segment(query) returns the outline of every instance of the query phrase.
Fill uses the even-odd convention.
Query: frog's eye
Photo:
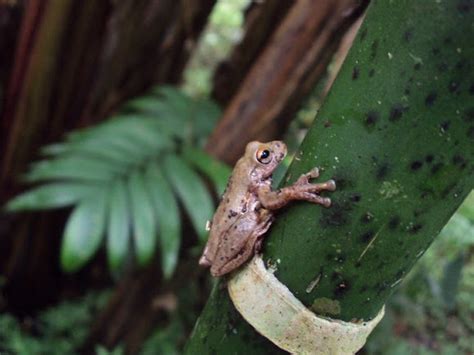
[[[271,160],[270,151],[266,149],[259,149],[256,154],[257,159],[260,163],[265,164],[271,163],[270,162]]]

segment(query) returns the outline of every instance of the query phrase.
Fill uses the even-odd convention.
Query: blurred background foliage
[[[178,199],[186,210],[196,232],[202,241],[206,240],[205,222],[211,218],[214,208],[211,194],[194,169],[195,167],[214,184],[216,195],[222,194],[230,172],[229,168],[201,150],[205,140],[220,115],[219,107],[209,100],[194,100],[171,87],[157,87],[148,94],[131,100],[110,119],[93,127],[69,133],[65,141],[41,148],[44,160],[34,163],[23,179],[29,183],[41,183],[39,186],[16,197],[7,204],[6,208],[9,212],[42,210],[75,206],[66,224],[61,247],[61,266],[65,272],[77,272],[96,254],[106,234],[107,257],[111,271],[117,273],[131,257],[142,267],[150,262],[159,243],[163,273],[167,279],[173,274],[177,263],[181,236],[181,222],[178,207]],[[134,246],[135,255],[129,255]]]
[[[179,87],[159,86],[123,101],[108,117],[109,121],[68,133],[63,141],[45,146],[42,151],[42,161],[33,166],[24,177],[27,182],[41,184],[12,200],[7,208],[12,211],[52,208],[75,205],[65,229],[61,250],[63,270],[75,272],[91,261],[105,243],[108,263],[115,283],[121,280],[123,270],[135,263],[133,254],[128,254],[131,235],[144,235],[145,243],[141,253],[137,243],[136,258],[139,264],[150,264],[157,269],[151,254],[145,255],[157,243],[161,252],[160,269],[168,279],[176,270],[182,236],[197,232],[199,240],[193,242],[185,257],[197,258],[203,245],[205,220],[210,217],[215,199],[222,191],[230,169],[203,151],[205,140],[212,130],[221,112],[217,104],[211,100],[212,76],[219,63],[227,57],[236,43],[242,38],[245,16],[250,0],[218,1],[214,6],[200,40],[184,70],[183,79]],[[370,338],[361,354],[474,354],[474,225],[474,196],[472,192],[434,242],[402,283],[388,304],[385,318]],[[93,329],[97,314],[107,309],[107,302],[113,302],[114,281],[108,280],[68,297],[67,291],[54,303],[30,313],[10,312],[8,308],[0,315],[0,354],[72,354],[76,352],[103,354],[127,354],[126,345],[119,341],[112,347],[91,341],[89,331]],[[170,280],[163,293],[153,299],[156,308],[162,310],[163,319],[154,322],[154,329],[136,352],[142,354],[180,354],[211,286],[210,280],[201,274],[177,286]],[[95,242],[85,239],[84,231],[75,231],[73,218],[78,215],[84,200],[78,195],[65,200],[44,192],[41,186],[62,186],[66,183],[91,184],[82,174],[87,174],[87,166],[69,172],[57,164],[63,158],[72,156],[115,160],[117,164],[111,167],[112,174],[121,176],[122,202],[118,192],[114,198],[111,180],[107,174],[96,179],[109,187],[107,200],[113,202],[99,224]],[[338,70],[337,65],[331,65],[314,91],[306,99],[284,134],[292,153],[301,141],[324,97],[326,86]],[[133,202],[134,193],[123,192],[127,183],[129,190],[143,190],[152,163],[166,164],[167,156],[172,156],[171,169],[183,172],[171,178],[157,169],[151,173],[156,181],[156,173],[163,177],[161,190],[155,193],[168,196],[168,203],[161,207],[154,205],[157,199]],[[133,151],[148,133],[152,147],[145,155],[133,158]],[[113,226],[114,212],[118,221],[124,221],[123,215],[131,215],[131,226]],[[121,154],[112,157],[118,145],[127,145],[131,155]],[[143,220],[147,212],[137,211],[148,206],[156,213]],[[153,120],[155,116],[171,120],[164,125]],[[169,242],[159,240],[159,234],[174,236]],[[122,231],[120,240],[109,231],[114,228]],[[0,294],[6,278],[0,275]],[[100,174],[101,170],[90,166],[91,173]],[[86,342],[93,343],[92,348],[82,348]],[[97,208],[97,202],[91,202],[88,207]],[[130,232],[136,226],[144,232]],[[275,180],[284,173],[282,168],[276,175]],[[178,214],[178,206],[185,211],[184,215]],[[134,153],[143,154],[144,150],[138,149]],[[41,185],[46,181],[57,185]],[[3,96],[5,89],[3,84],[0,89]],[[163,224],[164,219],[175,223]],[[108,142],[106,136],[115,138]]]

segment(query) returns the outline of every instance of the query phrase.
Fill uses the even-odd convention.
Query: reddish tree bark
[[[94,115],[104,116],[112,110],[125,99],[138,94],[154,83],[165,83],[176,84],[180,82],[184,67],[199,37],[216,0],[184,0],[180,1],[166,0],[139,0],[126,0],[121,2],[114,15],[109,22],[104,50],[100,57],[98,74],[95,78],[90,95],[82,116],[83,121],[87,122],[89,116]]]
[[[261,53],[273,33],[281,21],[286,15],[295,2],[295,0],[269,0],[262,2],[251,2],[245,14],[244,33],[242,40],[233,48],[231,55],[218,65],[213,77],[213,82],[212,97],[224,108],[234,95],[249,69]]]
[[[326,71],[327,66],[342,37],[348,28],[361,14],[367,6],[367,1],[347,0],[301,0],[296,2],[271,38],[269,42],[244,79],[210,138],[207,145],[208,150],[218,157],[225,157],[225,161],[232,164],[242,153],[247,142],[252,139],[269,140],[279,136],[311,89]]]

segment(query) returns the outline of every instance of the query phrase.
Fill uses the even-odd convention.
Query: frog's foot
[[[322,191],[335,191],[336,187],[336,182],[332,179],[322,183],[311,183],[301,184],[294,186],[299,190],[297,191],[305,192],[318,193]]]
[[[319,177],[319,168],[316,167],[307,173],[301,175],[295,183],[295,185],[304,185],[309,184],[309,180],[312,179]]]
[[[319,204],[325,207],[330,207],[331,205],[331,199],[326,197],[322,197],[316,194],[308,192],[304,192],[302,193],[302,197],[301,199],[317,204]]]

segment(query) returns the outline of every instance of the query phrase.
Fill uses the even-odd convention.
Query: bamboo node
[[[234,273],[228,283],[228,290],[235,307],[248,323],[254,327],[259,333],[267,338],[280,348],[294,354],[354,354],[363,347],[368,336],[383,317],[384,313],[384,306],[374,319],[369,321],[357,323],[349,322],[318,316],[307,308],[292,294],[290,290],[275,277],[272,272],[266,269],[261,256],[256,255],[248,264]]]

